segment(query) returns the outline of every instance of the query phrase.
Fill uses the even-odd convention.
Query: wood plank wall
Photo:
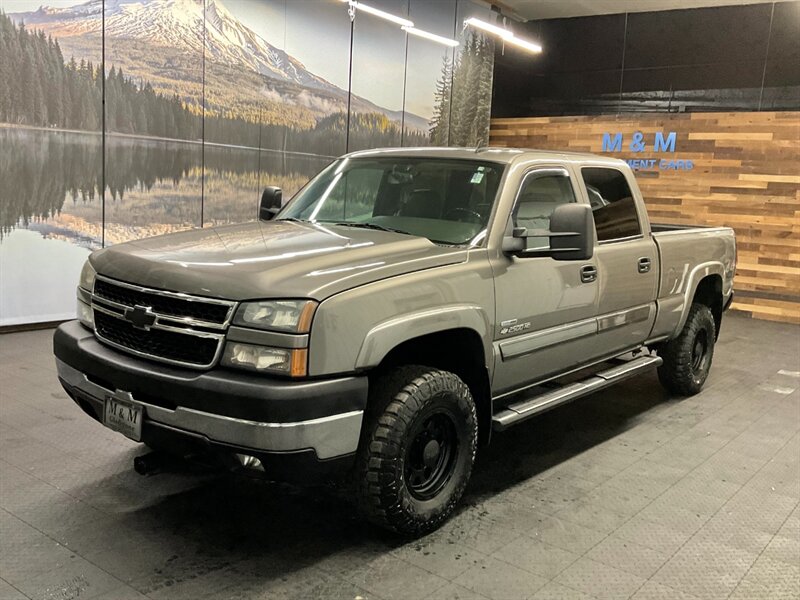
[[[489,145],[581,151],[601,153],[603,132],[623,134],[622,150],[611,155],[625,159],[662,158],[692,160],[695,167],[691,171],[673,170],[638,171],[637,176],[652,222],[684,224],[723,225],[734,227],[737,235],[738,261],[735,283],[736,297],[732,308],[762,319],[800,323],[800,112],[738,112],[734,113],[696,113],[668,115],[552,117],[492,119]],[[653,152],[654,133],[677,132],[675,155]],[[628,148],[635,132],[642,132],[648,145],[643,153],[634,153]]]

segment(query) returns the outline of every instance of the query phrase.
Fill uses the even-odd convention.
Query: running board
[[[644,371],[660,365],[664,361],[658,356],[646,355],[626,362],[595,374],[585,380],[567,385],[563,387],[528,398],[510,405],[493,416],[493,430],[502,431],[509,427],[541,413],[578,398],[585,396],[639,374]]]

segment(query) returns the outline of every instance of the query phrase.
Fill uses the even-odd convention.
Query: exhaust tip
[[[163,471],[166,461],[165,455],[157,452],[152,452],[145,455],[134,457],[133,464],[135,472],[143,476],[153,475]]]

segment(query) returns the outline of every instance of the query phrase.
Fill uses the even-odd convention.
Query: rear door
[[[580,365],[591,358],[592,345],[585,342],[595,335],[597,303],[599,284],[595,278],[582,277],[582,271],[591,270],[595,261],[557,261],[549,257],[517,257],[500,253],[492,261],[496,294],[495,367],[493,385],[495,392],[499,394],[516,389],[560,371]],[[505,224],[508,232],[515,226],[535,230],[548,230],[550,217],[556,206],[563,203],[578,202],[580,191],[569,171],[562,166],[537,165],[524,173],[517,188],[510,223]],[[528,247],[542,247],[548,245],[548,237],[528,238]]]
[[[659,263],[656,245],[652,237],[641,197],[637,197],[638,187],[624,171],[605,165],[580,167],[580,176],[593,211],[597,235],[597,244],[594,257],[598,271],[599,293],[597,317],[597,337],[595,343],[602,354],[612,354],[636,347],[649,337],[655,318]]]

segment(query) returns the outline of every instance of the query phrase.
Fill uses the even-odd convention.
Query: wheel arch
[[[460,377],[470,389],[475,403],[478,420],[479,446],[488,444],[491,434],[492,403],[490,379],[483,339],[476,330],[466,327],[460,327],[442,330],[403,340],[390,349],[372,371],[373,376],[378,376],[395,367],[414,364],[451,372]]]
[[[700,280],[697,285],[692,299],[692,303],[699,303],[708,306],[711,311],[714,318],[715,326],[715,335],[718,339],[720,330],[724,303],[722,290],[723,282],[721,274],[708,274]]]
[[[685,288],[680,315],[672,336],[678,335],[685,325],[691,306],[695,301],[708,305],[715,317],[718,335],[721,321],[723,302],[723,286],[724,266],[718,260],[698,265],[692,270],[688,278],[688,283]],[[718,299],[720,310],[716,311],[714,307]]]

